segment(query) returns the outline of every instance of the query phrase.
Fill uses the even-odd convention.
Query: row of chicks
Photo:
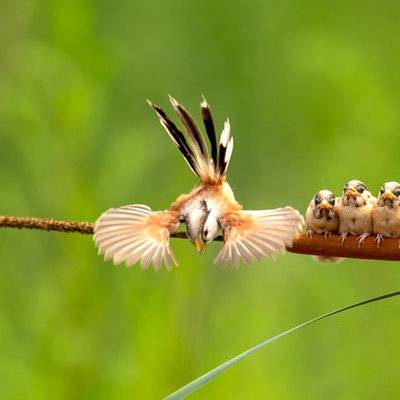
[[[306,211],[306,225],[307,233],[310,237],[314,233],[323,234],[327,236],[333,233],[339,233],[343,244],[349,234],[358,236],[358,242],[360,246],[369,235],[376,235],[376,241],[378,248],[380,243],[385,237],[400,238],[400,182],[387,182],[381,187],[377,198],[373,196],[364,183],[358,180],[352,180],[344,186],[342,196],[337,198],[328,190],[320,190],[311,201]]]

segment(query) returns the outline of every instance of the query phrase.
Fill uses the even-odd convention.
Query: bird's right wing
[[[143,205],[129,205],[114,209],[110,209],[101,215],[96,222],[94,230],[94,239],[99,250],[99,254],[104,254],[105,260],[113,260],[114,264],[119,264],[125,261],[127,266],[131,266],[140,260],[142,268],[147,268],[152,262],[155,269],[159,270],[164,262],[168,270],[177,263],[175,257],[169,246],[169,240],[170,232],[176,229],[179,224],[179,213],[172,211],[153,212],[149,207]]]
[[[224,233],[224,245],[214,261],[219,264],[225,265],[231,262],[236,267],[241,259],[247,264],[255,260],[261,261],[265,258],[274,257],[277,253],[284,252],[286,248],[291,246],[303,222],[303,218],[298,211],[290,207],[284,207],[271,210],[249,211],[241,211],[225,214],[221,219],[221,223]]]

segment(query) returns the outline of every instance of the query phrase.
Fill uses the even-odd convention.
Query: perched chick
[[[339,216],[339,231],[343,243],[349,234],[354,235],[359,235],[358,242],[360,246],[364,241],[372,232],[372,210],[376,200],[371,194],[366,185],[362,182],[358,180],[350,180],[344,187],[342,196],[336,208]]]
[[[310,202],[306,212],[306,224],[307,234],[311,236],[314,233],[323,234],[327,236],[334,232],[338,232],[339,223],[335,207],[335,197],[332,192],[325,190],[320,190]]]
[[[324,234],[325,237],[329,236],[333,233],[338,232],[339,224],[337,213],[335,209],[336,200],[334,194],[327,190],[320,190],[310,202],[306,212],[306,223],[307,235],[311,237],[315,233],[320,234]],[[341,258],[335,257],[317,256],[313,256],[314,259],[321,262],[328,262],[326,261],[335,262],[341,260]]]
[[[379,247],[380,242],[382,241],[384,237],[392,237],[396,238],[400,237],[400,183],[396,182],[387,182],[381,187],[378,199],[374,207],[372,212],[373,232],[376,236],[377,246]]]
[[[279,208],[271,210],[245,211],[235,198],[226,176],[233,149],[233,139],[231,135],[229,120],[225,122],[218,147],[211,111],[205,100],[201,104],[202,117],[210,144],[210,153],[200,130],[193,118],[185,108],[174,99],[170,98],[172,105],[185,128],[185,134],[170,120],[162,109],[150,102],[162,125],[183,156],[190,168],[200,178],[200,185],[187,194],[182,195],[165,211],[154,212],[147,206],[135,204],[109,210],[102,214],[96,222],[94,230],[94,238],[100,254],[104,254],[106,259],[112,259],[115,264],[123,262],[130,266],[139,261],[144,269],[152,262],[156,270],[160,269],[163,263],[169,268],[177,263],[169,245],[170,233],[176,231],[181,223],[185,225],[188,238],[192,241],[199,252],[212,240],[222,232],[224,244],[215,261],[221,264],[231,263],[236,266],[242,258],[246,263],[273,256],[292,244],[302,222],[302,218],[298,211],[290,207]]]

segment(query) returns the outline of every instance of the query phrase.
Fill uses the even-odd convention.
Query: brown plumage
[[[139,261],[144,269],[152,262],[158,271],[163,263],[169,268],[178,264],[169,246],[170,233],[175,231],[181,223],[185,224],[188,237],[194,244],[198,251],[222,232],[225,244],[215,260],[219,264],[231,263],[236,266],[241,259],[246,263],[268,257],[273,257],[276,253],[285,251],[285,246],[290,246],[302,222],[302,218],[298,211],[290,207],[257,211],[244,211],[237,201],[226,179],[226,175],[233,148],[233,139],[230,132],[230,124],[228,119],[224,124],[218,147],[210,108],[205,100],[201,103],[202,116],[211,148],[211,156],[198,126],[188,111],[174,99],[170,97],[171,102],[186,131],[185,135],[167,116],[163,110],[149,101],[149,105],[154,109],[162,125],[190,167],[200,180],[200,185],[189,193],[179,196],[167,211],[153,212],[149,207],[141,205],[131,205],[109,210],[102,214],[96,223],[94,239],[101,254],[117,263],[125,262],[129,266]]]

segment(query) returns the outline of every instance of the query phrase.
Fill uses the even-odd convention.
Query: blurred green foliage
[[[21,0],[0,5],[0,149],[1,213],[93,221],[106,208],[134,202],[148,204],[154,209],[166,209],[178,194],[189,191],[196,181],[145,102],[146,97],[170,110],[166,94],[174,95],[198,117],[200,94],[204,94],[212,106],[219,128],[229,115],[235,138],[235,150],[230,169],[230,181],[239,200],[249,209],[277,207],[289,204],[304,211],[312,195],[323,187],[339,193],[344,183],[353,177],[364,180],[375,193],[385,180],[399,180],[398,153],[400,142],[400,98],[399,3],[393,2],[247,1],[151,2],[70,0],[66,1]],[[160,398],[231,356],[288,327],[333,308],[399,288],[400,268],[397,263],[349,260],[337,265],[319,265],[308,256],[290,255],[247,268],[220,270],[211,263],[221,244],[211,244],[202,256],[197,255],[190,243],[176,240],[172,244],[181,266],[170,273],[115,267],[98,258],[90,237],[53,233],[4,230],[0,232],[0,392],[3,399],[103,399]],[[226,398],[316,399],[399,398],[398,361],[400,354],[400,304],[394,301],[355,311],[311,328],[278,343],[242,363],[193,396],[197,399]]]

